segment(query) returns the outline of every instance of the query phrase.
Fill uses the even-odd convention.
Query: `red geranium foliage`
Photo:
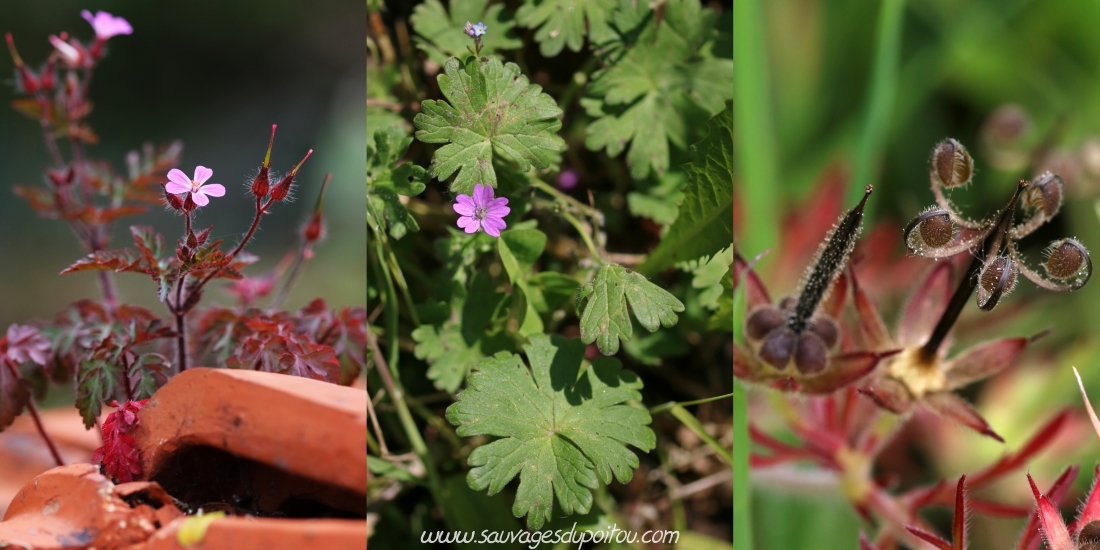
[[[110,404],[118,409],[109,414],[101,429],[104,445],[97,449],[93,456],[93,461],[102,463],[104,471],[119,483],[134,481],[134,476],[142,474],[142,469],[135,439],[128,433],[139,424],[138,412],[149,400],[145,399],[138,401],[128,401],[122,406],[115,399]]]

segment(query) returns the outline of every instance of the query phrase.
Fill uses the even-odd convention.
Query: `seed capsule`
[[[1027,112],[1017,105],[1009,104],[998,108],[990,114],[982,128],[982,134],[993,145],[999,147],[1012,147],[1024,136],[1030,132],[1031,122]]]
[[[943,247],[955,239],[956,227],[946,210],[933,208],[922,213],[905,228],[905,237],[907,246],[910,252],[919,254],[928,249],[935,249]]]
[[[784,327],[770,332],[759,350],[758,355],[762,360],[779,370],[785,370],[790,361],[796,343],[798,339],[798,335],[794,331]]]
[[[1100,520],[1094,520],[1081,528],[1077,535],[1077,545],[1092,545],[1100,549]],[[1078,546],[1078,548],[1084,548],[1087,546]]]
[[[808,328],[809,331],[815,334],[820,338],[827,348],[831,348],[835,346],[838,340],[839,333],[835,322],[828,318],[824,317],[816,317],[810,321]]]
[[[1048,275],[1056,279],[1066,279],[1079,273],[1088,258],[1088,252],[1080,243],[1073,239],[1063,239],[1052,244],[1048,249],[1048,257],[1044,267]]]
[[[754,311],[747,319],[745,324],[746,334],[751,340],[761,340],[770,332],[785,323],[786,319],[786,315],[778,309],[770,306],[766,306]]]
[[[827,361],[827,348],[822,339],[812,332],[807,332],[799,335],[794,357],[795,365],[799,372],[806,375],[815,374],[821,371],[826,367]]]
[[[1056,215],[1062,204],[1065,184],[1062,178],[1049,172],[1045,172],[1035,179],[1025,192],[1024,197],[1026,204],[1035,209],[1041,210],[1046,218],[1051,218]]]
[[[970,181],[973,174],[973,159],[962,144],[950,138],[939,143],[935,148],[930,159],[930,175],[935,183],[949,189],[965,185]]]
[[[979,280],[977,288],[977,298],[979,307],[983,310],[989,311],[995,307],[1000,298],[1010,293],[1017,281],[1018,269],[1016,263],[1006,256],[998,256],[986,263],[979,273]]]

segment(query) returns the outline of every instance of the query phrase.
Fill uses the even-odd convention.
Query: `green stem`
[[[604,262],[588,232],[580,221],[570,213],[566,211],[561,212],[561,214],[564,219],[573,226],[581,237],[586,246],[590,252],[592,258],[601,264],[605,263]]]
[[[862,195],[865,186],[873,180],[872,174],[886,144],[893,103],[897,88],[905,0],[884,0],[879,17],[875,58],[871,80],[866,118],[856,157],[854,178],[847,191],[848,200],[855,201]]]
[[[683,407],[679,405],[673,405],[670,410],[671,414],[681,422],[685,426],[691,430],[702,440],[715,451],[716,454],[728,464],[733,464],[733,459],[730,451],[725,448],[716,440],[706,432],[703,426],[698,419]]]
[[[734,380],[732,425],[733,433],[733,516],[734,524],[733,528],[734,548],[748,550],[752,549],[752,492],[749,480],[750,446],[748,406],[745,391],[738,380]],[[735,346],[742,341],[743,321],[746,313],[743,284],[734,291],[732,308],[733,314],[733,341]]]
[[[733,393],[686,402],[671,402],[653,407],[649,409],[650,415],[655,415],[671,409],[676,406],[686,407],[730,398],[735,394]]]
[[[386,318],[387,333],[389,338],[388,347],[389,352],[386,367],[392,380],[392,388],[388,388],[390,398],[396,409],[403,429],[414,451],[420,458],[427,474],[429,487],[434,499],[437,503],[442,503],[444,497],[439,477],[426,444],[422,437],[405,400],[405,391],[402,384],[398,367],[400,352],[398,344],[398,303],[397,294],[390,271],[376,261],[374,264],[385,282]],[[377,258],[380,260],[386,257],[381,241],[376,237],[375,241]]]

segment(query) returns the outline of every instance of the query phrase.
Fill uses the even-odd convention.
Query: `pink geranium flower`
[[[459,195],[453,208],[461,216],[457,222],[457,226],[469,234],[475,233],[480,229],[494,237],[500,237],[500,231],[506,228],[506,224],[503,219],[510,211],[507,198],[494,198],[494,190],[491,186],[478,183],[475,186],[472,197],[468,195]]]
[[[103,41],[117,35],[128,35],[132,33],[132,27],[124,18],[114,16],[108,12],[100,11],[96,12],[94,16],[87,10],[83,10],[80,15],[93,26],[98,40]]]
[[[190,179],[180,169],[173,169],[166,174],[169,180],[165,188],[167,192],[178,195],[190,193],[195,205],[204,206],[210,202],[207,196],[220,197],[225,196],[225,187],[220,184],[204,184],[212,175],[212,170],[203,166],[197,166],[194,173],[194,178]]]

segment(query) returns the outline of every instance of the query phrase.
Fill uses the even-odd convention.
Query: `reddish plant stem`
[[[37,430],[47,445],[58,466],[64,466],[65,464],[56,446],[45,430],[33,401],[32,397],[27,403],[27,409],[31,416],[36,426]],[[3,361],[17,381],[21,378],[14,365],[8,361]]]
[[[123,385],[126,391],[127,401],[134,401],[133,391],[132,390],[130,380],[130,372],[131,364],[127,354],[128,352],[123,351],[122,356],[124,366],[123,377]]]
[[[270,198],[266,203],[261,205],[263,199],[257,196],[256,203],[256,213],[253,221],[249,229],[242,240],[238,244],[227,256],[229,262],[238,255],[247,243],[252,237],[257,229],[261,218],[273,201]],[[199,290],[216,275],[219,270],[213,268],[195,287],[195,291]]]
[[[176,293],[176,297],[174,307],[169,301],[169,308],[173,313],[176,319],[177,339],[177,354],[178,372],[181,373],[187,369],[188,361],[186,342],[186,329],[185,316],[186,312],[183,307],[183,291],[187,274],[181,269],[178,279]],[[185,241],[192,235],[192,226],[191,213],[187,211],[185,219]]]

